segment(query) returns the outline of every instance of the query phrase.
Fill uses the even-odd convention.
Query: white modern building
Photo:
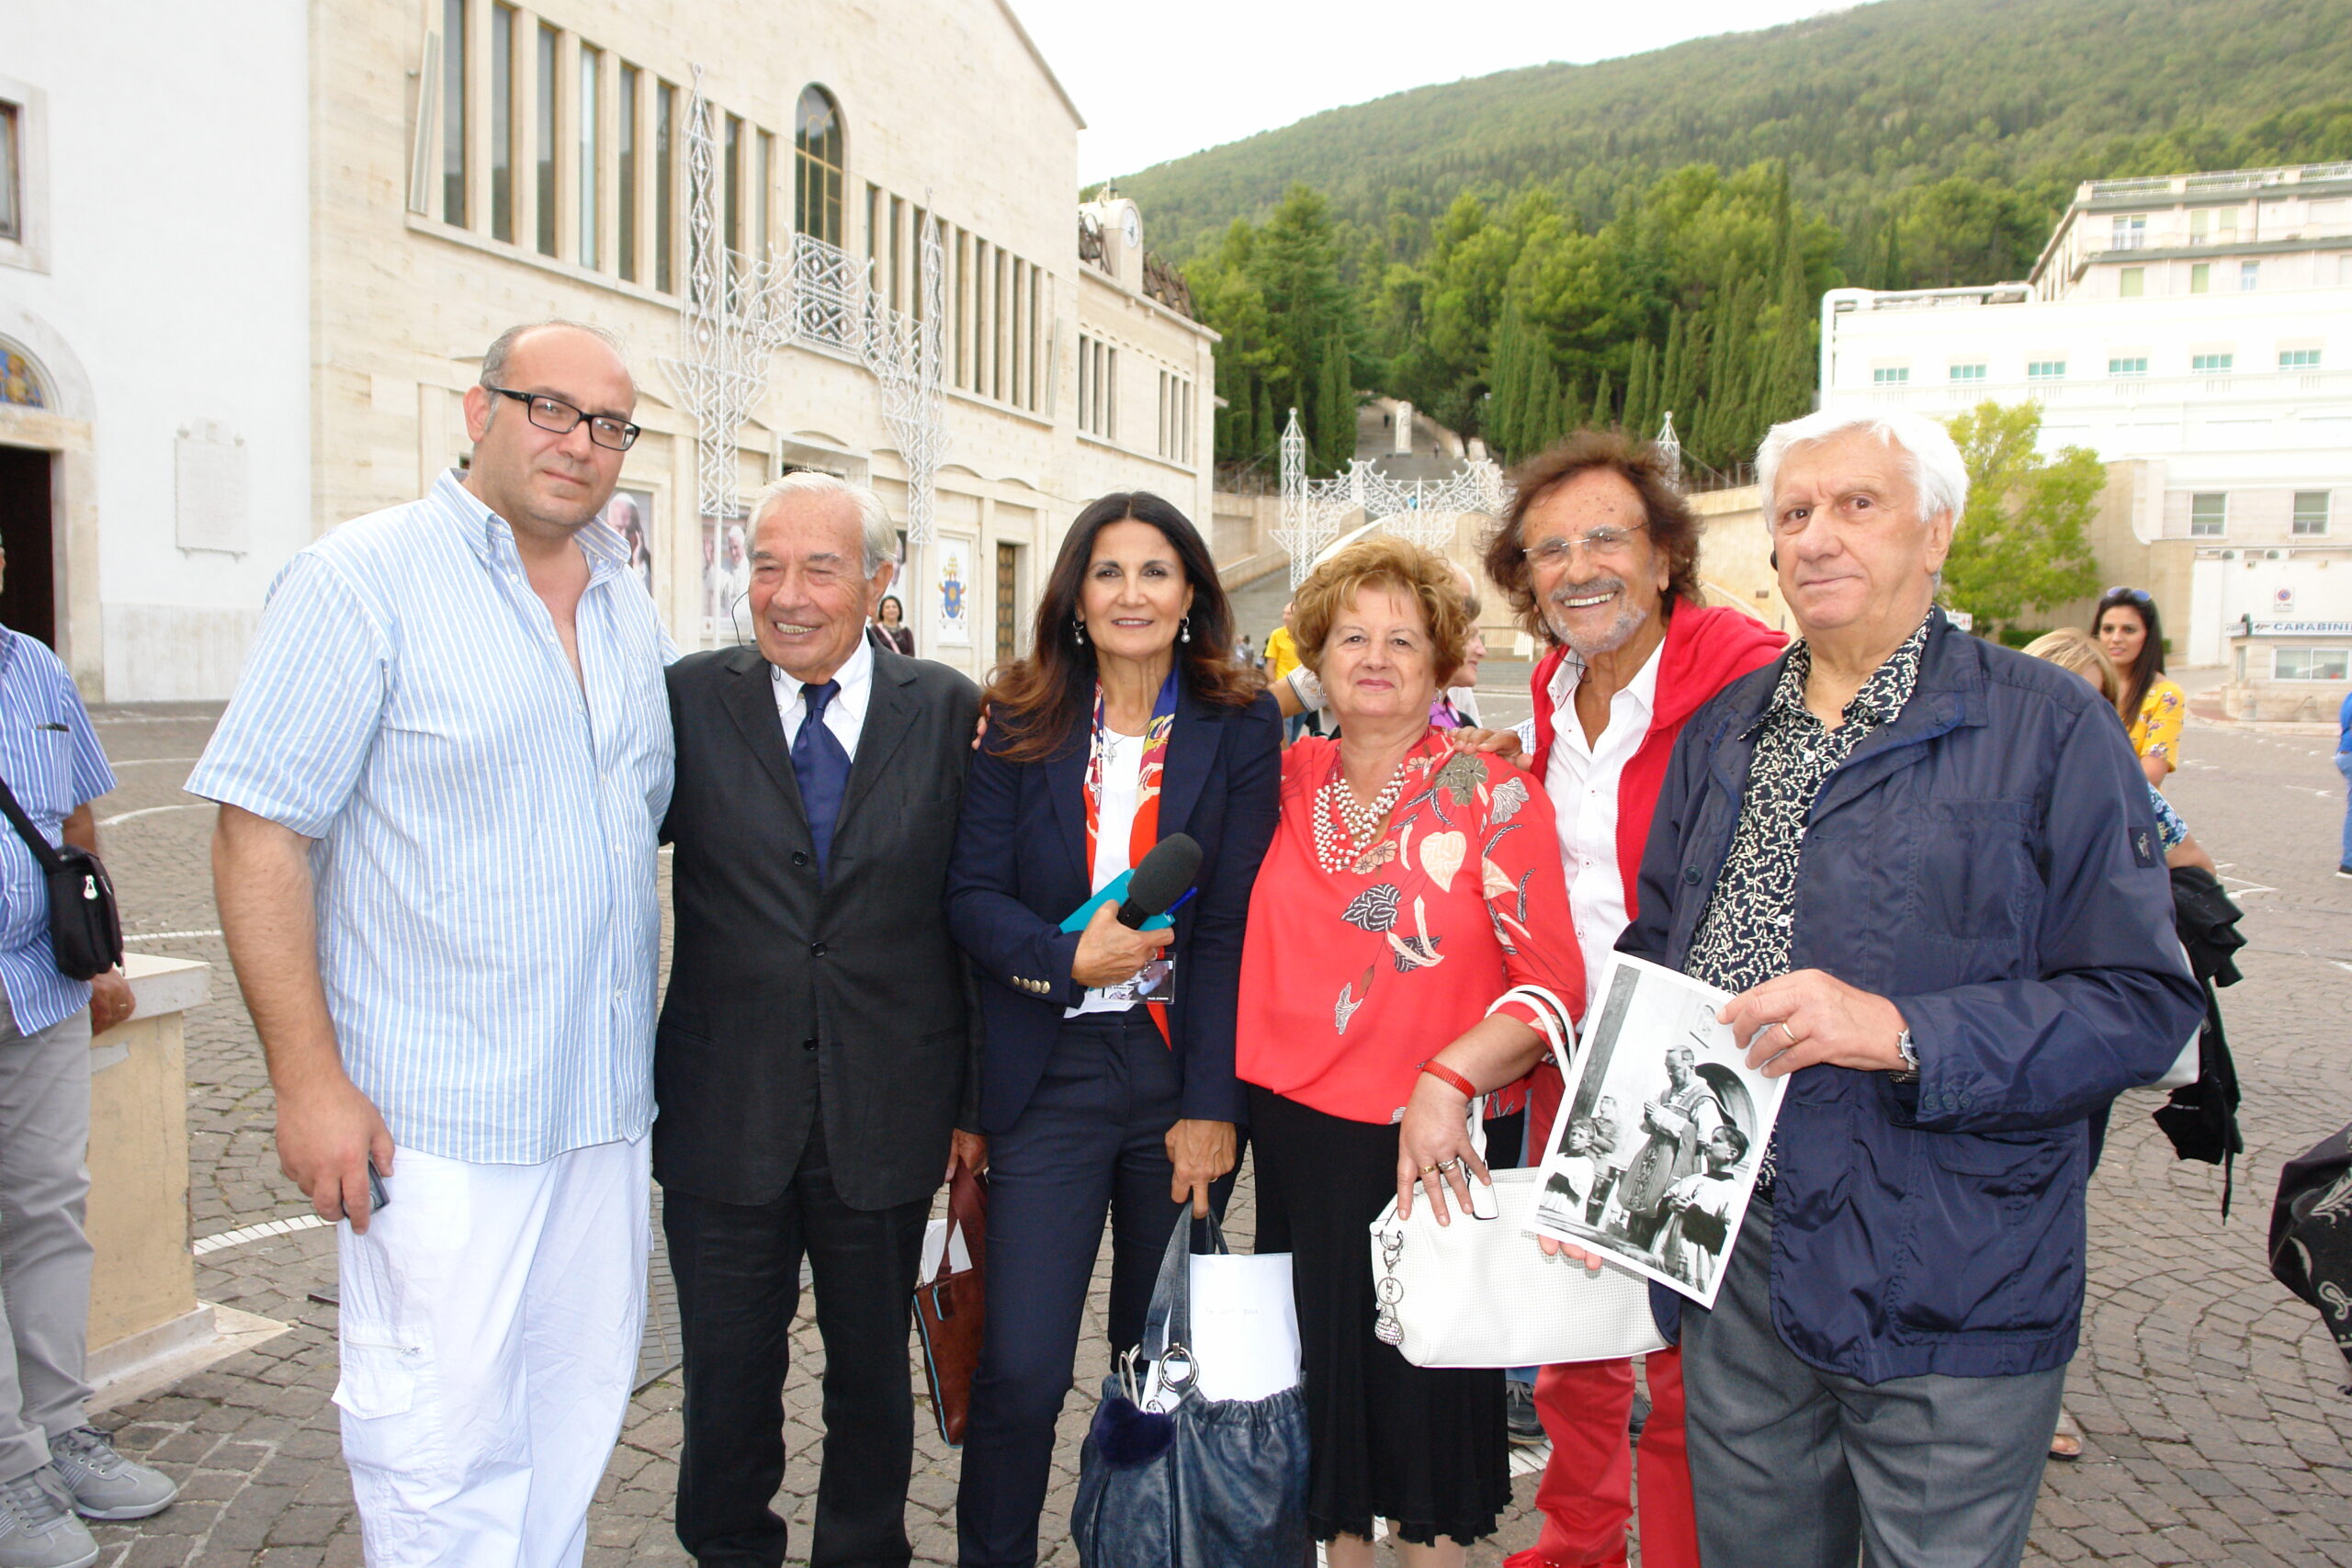
[[[2222,663],[2229,636],[2245,618],[2270,623],[2352,621],[2352,164],[2085,183],[2026,281],[1979,288],[1902,292],[1836,290],[1824,299],[1820,389],[1824,404],[1887,403],[1946,417],[1985,401],[2040,404],[2044,450],[2070,445],[2093,449],[2110,468],[2095,540],[2105,581],[2146,587],[2157,596],[2176,664]],[[2072,620],[2086,605],[2055,607]]]
[[[1214,334],[1193,320],[1182,283],[1151,259],[1132,202],[1077,203],[1079,110],[1004,0],[909,0],[876,7],[809,0],[268,0],[222,28],[217,6],[141,6],[134,28],[108,6],[0,6],[0,537],[9,555],[0,620],[52,640],[93,700],[217,699],[232,689],[270,578],[291,553],[340,521],[411,498],[468,454],[459,402],[491,339],[510,323],[554,315],[596,321],[623,339],[640,383],[639,424],[612,520],[642,542],[640,568],[680,646],[739,636],[742,497],[786,467],[817,467],[875,485],[909,535],[900,596],[922,651],[978,674],[1020,649],[1038,583],[1073,513],[1109,490],[1154,490],[1209,523]]]

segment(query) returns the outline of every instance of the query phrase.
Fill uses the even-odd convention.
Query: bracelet
[[[1460,1092],[1468,1100],[1477,1100],[1480,1091],[1464,1077],[1433,1059],[1423,1064],[1419,1069],[1422,1073],[1435,1077]]]

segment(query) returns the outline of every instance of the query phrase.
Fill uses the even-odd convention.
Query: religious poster
[[[706,515],[702,520],[702,648],[730,646],[751,640],[747,598],[750,577],[745,520]]]
[[[616,491],[604,513],[604,521],[617,533],[628,550],[628,567],[650,594],[654,583],[650,543],[653,531],[653,493],[648,491],[622,488]]]
[[[1537,1231],[1603,1256],[1710,1307],[1746,1212],[1787,1079],[1750,1070],[1730,1028],[1715,1020],[1731,995],[1657,964],[1616,953],[1600,976],[1543,1163],[1535,1224]]]
[[[972,642],[971,615],[973,587],[971,546],[968,540],[948,537],[941,539],[933,549],[935,564],[931,596],[939,645],[968,647]]]

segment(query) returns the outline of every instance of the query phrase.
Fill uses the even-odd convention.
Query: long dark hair
[[[1232,661],[1232,615],[1210,551],[1193,523],[1170,502],[1149,492],[1110,493],[1083,509],[1067,533],[1038,604],[1030,655],[994,671],[985,693],[991,732],[1002,725],[1008,736],[1000,754],[1017,762],[1041,761],[1057,752],[1091,715],[1098,669],[1093,646],[1076,636],[1084,577],[1098,533],[1112,524],[1131,520],[1158,528],[1172,547],[1193,597],[1189,615],[1190,641],[1179,640],[1174,649],[1180,684],[1198,701],[1228,707],[1246,707],[1263,687],[1260,676]]]
[[[2143,591],[2126,587],[2113,587],[2101,596],[2094,612],[2091,631],[2096,639],[2098,627],[2109,609],[2121,607],[2136,613],[2143,623],[2144,636],[2141,651],[2132,667],[2121,671],[2121,693],[2116,706],[2127,728],[2136,723],[2144,699],[2156,676],[2165,671],[2160,617],[2153,596]]]

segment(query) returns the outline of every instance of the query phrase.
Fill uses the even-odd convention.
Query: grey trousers
[[[1771,1209],[1761,1201],[1750,1205],[1712,1312],[1684,1303],[1681,1337],[1689,1453],[1702,1559],[1708,1568],[1853,1568],[1858,1558],[1871,1568],[2012,1568],[2022,1557],[2062,1395],[2065,1371],[1974,1379],[1927,1374],[1871,1384],[1815,1369],[1788,1350],[1772,1325],[1769,1298]]]
[[[84,1232],[91,1090],[90,1021],[86,1008],[30,1036],[21,1035],[0,995],[0,1337],[14,1351],[0,1358],[0,1481],[16,1478],[50,1462],[49,1438],[84,1424],[90,1388],[84,1376],[94,1253]]]

